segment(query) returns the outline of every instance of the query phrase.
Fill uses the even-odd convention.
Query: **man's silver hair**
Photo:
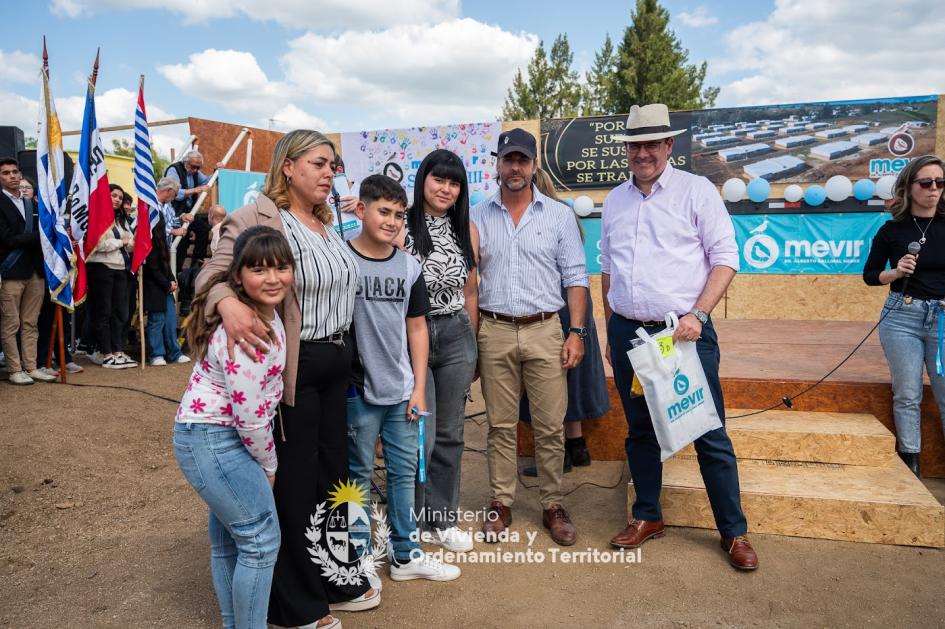
[[[170,189],[174,190],[175,194],[180,188],[180,183],[168,177],[163,177],[156,183],[156,188],[158,191]]]
[[[195,150],[190,150],[185,153],[182,158],[181,162],[187,162],[196,157],[197,158],[203,159],[202,155],[199,151]]]

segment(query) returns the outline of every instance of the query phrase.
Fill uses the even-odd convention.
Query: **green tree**
[[[559,35],[555,40],[548,55],[541,41],[528,66],[526,76],[518,69],[503,106],[502,117],[507,120],[537,119],[575,116],[580,113],[582,101],[585,95],[577,72],[572,69],[573,55],[566,35]]]
[[[720,88],[704,86],[707,64],[696,65],[688,63],[688,51],[682,47],[674,32],[668,28],[670,13],[655,0],[637,0],[635,9],[631,15],[631,23],[626,29],[617,51],[614,78],[608,89],[610,95],[608,104],[614,108],[610,113],[627,112],[633,104],[664,103],[672,110],[709,108],[713,106]]]
[[[38,142],[37,138],[29,136],[25,140],[25,149],[36,149]]]
[[[613,84],[616,73],[616,54],[609,33],[600,51],[595,55],[594,64],[586,74],[586,92],[582,115],[601,115],[616,112],[612,102]]]
[[[112,149],[111,153],[115,155],[134,158],[134,148],[127,138],[114,138],[112,141]],[[158,154],[152,144],[151,151],[155,180],[156,183],[163,175],[170,163],[170,160]]]

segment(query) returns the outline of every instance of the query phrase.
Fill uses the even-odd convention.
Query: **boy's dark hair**
[[[402,186],[391,178],[384,175],[375,174],[367,177],[360,183],[359,196],[361,202],[366,204],[377,201],[382,199],[390,202],[397,203],[406,208],[407,204],[407,196]]]
[[[19,165],[17,160],[11,157],[0,157],[0,166],[11,165],[16,166],[19,170]]]

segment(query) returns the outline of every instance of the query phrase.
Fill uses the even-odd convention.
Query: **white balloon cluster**
[[[724,182],[722,189],[722,195],[725,200],[731,202],[737,202],[746,198],[746,193],[747,187],[744,181],[738,178],[730,178]]]
[[[785,201],[795,203],[805,199],[805,194],[811,194],[807,197],[809,204],[813,198],[815,204],[819,205],[825,193],[826,197],[837,204],[852,196],[861,201],[867,200],[874,194],[872,182],[868,179],[859,181],[855,187],[849,178],[843,175],[837,175],[829,178],[823,187],[815,185],[806,193],[800,185],[790,184],[783,189],[783,197]],[[748,185],[740,178],[730,178],[723,183],[721,193],[724,200],[732,203],[751,198],[756,202],[766,196],[765,186],[755,184],[767,184],[762,180],[753,180]],[[875,195],[885,200],[892,199],[892,191],[896,178],[891,174],[879,179],[875,185]]]
[[[875,193],[880,199],[888,200],[893,198],[893,188],[896,181],[896,176],[892,175],[885,175],[878,180],[876,184]]]

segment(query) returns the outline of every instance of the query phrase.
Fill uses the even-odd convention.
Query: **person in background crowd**
[[[945,378],[936,367],[938,359],[945,361],[937,352],[941,342],[937,326],[945,305],[945,177],[945,161],[934,155],[925,155],[911,160],[899,174],[893,189],[893,200],[888,209],[893,217],[881,227],[874,238],[862,276],[869,286],[889,285],[890,289],[879,326],[880,341],[892,376],[893,408],[899,455],[914,474],[920,477],[921,427],[921,405],[923,394],[923,365],[926,369],[942,422],[945,427]],[[917,255],[909,254],[908,247],[913,241],[922,247]]]
[[[198,292],[213,275],[229,267],[237,235],[252,225],[267,225],[287,235],[296,265],[295,291],[289,291],[279,311],[287,329],[285,389],[276,444],[280,470],[274,492],[282,536],[270,599],[269,622],[293,628],[310,624],[324,629],[338,627],[340,623],[329,611],[355,611],[374,608],[381,602],[380,592],[366,583],[338,586],[322,575],[322,568],[310,559],[311,542],[305,535],[318,504],[325,502],[332,487],[348,480],[346,395],[350,382],[354,346],[350,332],[359,267],[353,253],[331,227],[331,210],[326,202],[331,190],[335,157],[335,147],[321,132],[295,129],[278,141],[263,191],[254,202],[229,214],[222,224],[218,248],[212,259],[205,263],[197,281]],[[220,316],[232,351],[231,360],[268,351],[266,340],[269,326],[228,287],[219,283],[207,293],[206,316]]]
[[[44,265],[40,239],[38,216],[32,200],[20,198],[21,171],[15,158],[0,158],[0,266],[0,338],[10,384],[29,385],[36,381],[51,382],[56,378],[38,369],[37,358],[38,329],[37,322],[46,290]],[[20,346],[16,343],[20,334]]]
[[[190,362],[190,358],[182,353],[177,338],[177,313],[173,295],[177,288],[177,284],[171,272],[169,251],[165,235],[164,219],[162,216],[152,232],[152,248],[143,267],[143,307],[147,314],[146,337],[152,366],[163,366],[169,364],[185,364]]]
[[[118,184],[110,184],[112,202],[116,220],[85,263],[88,280],[88,298],[92,332],[103,359],[101,366],[110,369],[124,369],[136,367],[136,363],[123,353],[127,338],[126,323],[129,315],[128,311],[130,283],[129,269],[134,240],[127,217],[122,208],[124,192]]]
[[[209,177],[201,172],[204,162],[202,154],[194,149],[185,153],[180,161],[170,164],[166,170],[164,176],[178,183],[179,187],[171,203],[177,216],[189,224],[189,229],[185,229],[185,238],[180,242],[177,257],[177,274],[181,271],[188,247],[192,243],[193,249],[190,255],[192,264],[204,259],[207,255],[207,249],[209,242],[210,226],[206,214],[198,213],[188,219],[182,216],[191,212],[200,194],[209,191]]]
[[[165,229],[165,236],[169,246],[175,237],[186,235],[187,231],[183,223],[192,221],[193,217],[188,214],[178,217],[172,203],[180,188],[180,184],[174,179],[167,177],[163,177],[156,182],[157,199],[161,206],[161,211],[164,219]]]
[[[562,503],[561,487],[564,452],[564,418],[567,408],[566,371],[581,363],[587,333],[585,320],[588,280],[580,233],[570,208],[543,195],[533,184],[537,153],[536,137],[518,127],[499,135],[496,167],[500,183],[499,192],[470,210],[480,237],[479,261],[480,289],[479,368],[489,427],[487,443],[492,500],[483,530],[488,541],[495,542],[511,522],[517,479],[516,434],[523,385],[533,404],[532,411],[542,522],[558,545],[574,545],[577,531]],[[560,293],[565,287],[572,326],[564,339],[557,313],[566,304]]]
[[[588,294],[585,322],[588,334],[585,345],[585,354],[581,364],[567,371],[568,405],[564,420],[565,424],[565,453],[563,471],[568,472],[573,466],[588,466],[592,461],[583,436],[582,421],[598,419],[610,410],[609,395],[606,383],[603,362],[593,310],[593,301]],[[534,182],[538,190],[548,198],[559,201],[550,176],[540,168],[535,173]],[[564,334],[571,327],[569,311],[566,306],[558,312]],[[526,394],[522,399],[520,414],[522,420],[531,423],[530,408]],[[537,466],[529,466],[523,469],[523,476],[537,477]],[[574,217],[580,230],[583,243],[584,232],[576,213]],[[562,287],[562,297],[566,299],[566,290]]]
[[[430,348],[426,395],[430,415],[425,422],[425,460],[427,464],[427,483],[417,485],[415,509],[423,518],[421,524],[435,531],[428,539],[456,553],[473,549],[472,536],[460,527],[457,519],[460,490],[462,457],[464,448],[465,394],[471,383],[477,363],[476,332],[478,328],[478,286],[474,253],[478,236],[469,219],[469,197],[466,171],[461,159],[450,151],[438,149],[426,156],[418,168],[413,203],[407,214],[405,249],[420,262],[431,306],[427,321]]]
[[[625,133],[613,138],[624,143],[631,177],[608,193],[602,210],[601,253],[602,287],[609,343],[607,355],[613,366],[616,384],[628,423],[627,458],[636,492],[631,521],[610,543],[617,548],[635,548],[665,534],[659,500],[662,483],[660,451],[645,398],[630,396],[634,370],[627,354],[640,326],[652,335],[666,328],[664,316],[672,311],[680,317],[672,341],[694,343],[722,426],[705,434],[693,442],[709,500],[729,563],[738,570],[756,570],[758,559],[746,535],[748,525],[741,507],[737,462],[731,441],[725,430],[724,402],[719,375],[720,351],[710,315],[738,270],[739,256],[732,223],[717,189],[708,179],[675,169],[669,162],[675,136],[687,130],[671,130],[668,106],[661,104],[631,107]]]
[[[38,207],[38,200],[36,188],[34,182],[29,177],[23,176],[19,187],[20,193],[20,198],[24,199],[28,199],[33,203],[34,207]]]
[[[176,416],[173,443],[182,474],[207,504],[209,511],[208,531],[211,547],[211,572],[225,628],[265,629],[273,572],[280,544],[280,532],[272,490],[279,463],[274,444],[272,427],[283,391],[282,373],[286,359],[286,332],[276,309],[293,286],[294,258],[283,235],[271,227],[253,226],[241,233],[234,244],[229,268],[208,279],[195,301],[197,312],[188,325],[188,342],[198,358]],[[227,335],[218,317],[205,318],[204,306],[209,292],[218,284],[225,284],[270,327],[269,350],[259,362],[242,355],[234,361],[229,358]]]
[[[210,252],[212,256],[218,246],[219,238],[220,226],[227,214],[226,210],[222,205],[216,204],[211,207],[208,213],[208,219],[211,229],[211,233]]]

